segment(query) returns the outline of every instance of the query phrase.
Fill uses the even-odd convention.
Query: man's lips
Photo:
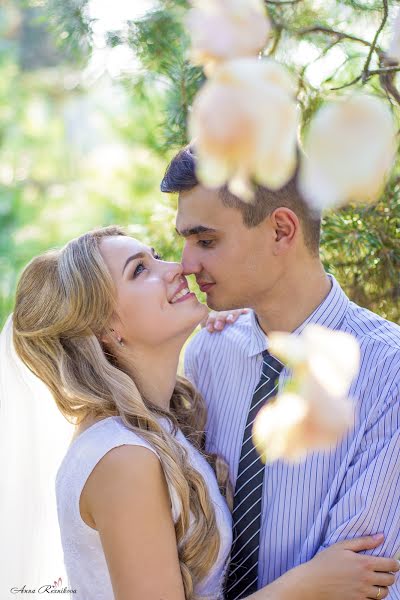
[[[199,287],[201,291],[207,293],[210,289],[211,287],[215,285],[215,283],[198,282]]]

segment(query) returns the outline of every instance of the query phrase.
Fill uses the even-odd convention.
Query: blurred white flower
[[[396,17],[393,24],[392,36],[387,53],[388,56],[400,63],[400,9],[399,9]]]
[[[278,189],[288,182],[295,171],[298,123],[298,109],[295,98],[295,88],[293,80],[286,68],[272,60],[244,58],[223,63],[216,68],[212,78],[206,82],[196,97],[189,119],[189,132],[195,144],[198,157],[198,178],[207,187],[216,188],[228,183],[230,192],[249,202],[253,196],[252,180],[271,189]]]
[[[293,371],[293,377],[276,399],[261,410],[256,419],[253,430],[254,442],[265,461],[271,461],[281,458],[296,461],[302,459],[308,451],[329,449],[341,439],[353,422],[353,408],[348,396],[351,383],[359,368],[360,354],[359,345],[354,337],[344,332],[331,330],[312,323],[306,327],[300,336],[276,332],[269,335],[269,351],[288,364]]]
[[[387,177],[394,162],[397,147],[395,122],[389,108],[385,102],[373,96],[357,94],[334,103],[327,104],[319,110],[311,122],[305,145],[305,155],[302,161],[300,173],[300,188],[305,198],[313,208],[321,209],[342,205],[348,202],[371,202],[376,201],[383,190]]]
[[[192,8],[187,15],[187,25],[192,39],[192,59],[194,63],[203,65],[208,73],[216,63],[233,58],[242,57],[256,56],[266,44],[270,30],[270,25],[262,0],[202,0],[192,0]]]

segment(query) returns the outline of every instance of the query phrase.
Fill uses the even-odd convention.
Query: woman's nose
[[[165,278],[168,283],[172,283],[173,280],[179,276],[181,276],[183,272],[183,268],[181,264],[173,262],[168,262],[170,263],[166,263],[166,265]]]

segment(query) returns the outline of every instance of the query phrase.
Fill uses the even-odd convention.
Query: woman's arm
[[[115,598],[117,600],[185,600],[184,592],[178,557],[176,540],[170,505],[170,498],[160,462],[155,454],[150,450],[141,446],[125,445],[110,450],[96,466],[87,481],[81,496],[81,500],[99,532],[109,570]]]
[[[383,536],[375,540],[373,535],[340,542],[320,552],[310,561],[292,569],[273,582],[245,599],[248,600],[308,600],[360,600],[381,598],[386,598],[388,594],[388,587],[394,583],[395,577],[394,573],[400,570],[399,560],[357,553],[361,551],[375,548],[383,542]]]

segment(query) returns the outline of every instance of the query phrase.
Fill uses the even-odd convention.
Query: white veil
[[[11,588],[37,589],[44,585],[52,585],[62,577],[62,587],[67,586],[57,515],[55,491],[55,478],[57,470],[72,438],[74,428],[60,413],[47,387],[24,365],[15,352],[12,336],[12,314],[8,319],[0,336],[0,576],[2,600],[15,599],[15,593],[11,593]],[[69,594],[64,593],[62,598],[70,598]]]

